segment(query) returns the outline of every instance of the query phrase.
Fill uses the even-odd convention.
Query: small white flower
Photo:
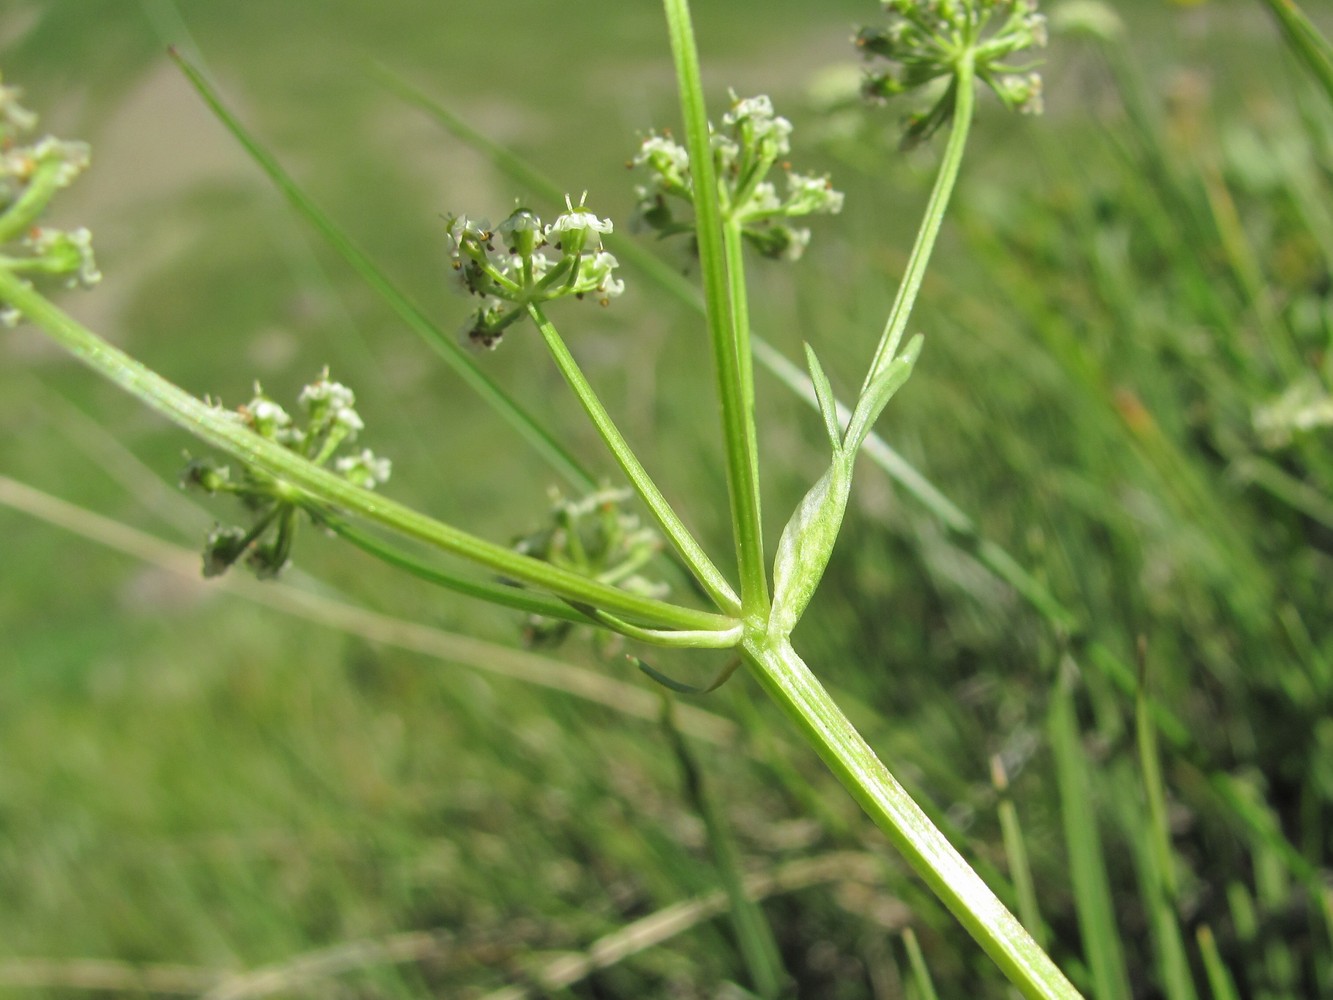
[[[87,143],[78,141],[64,141],[48,136],[40,140],[31,150],[30,156],[39,163],[55,162],[59,164],[55,177],[56,185],[63,188],[69,185],[90,164],[90,148]]]
[[[548,239],[553,234],[560,234],[589,231],[603,234],[612,233],[614,224],[608,219],[600,219],[593,213],[580,208],[559,216],[546,230]]]
[[[366,489],[371,489],[388,481],[391,473],[391,463],[389,459],[375,456],[371,450],[365,449],[358,454],[338,458],[335,463],[336,470],[353,483]]]
[[[605,300],[620,296],[624,290],[624,282],[611,274],[618,265],[617,259],[609,252],[601,251],[584,260],[580,277],[580,288],[598,294]]]
[[[27,132],[35,127],[39,116],[17,103],[21,92],[18,88],[0,85],[0,132],[6,125],[18,133]]]
[[[792,210],[791,214],[837,214],[843,209],[845,197],[843,193],[834,189],[826,176],[804,175],[790,170],[787,175],[788,203]]]
[[[256,385],[256,395],[240,411],[245,422],[257,433],[263,437],[276,440],[283,436],[292,424],[291,418],[281,405],[263,395],[262,390]]]
[[[685,147],[663,136],[651,135],[643,140],[640,150],[633,160],[635,165],[649,164],[659,171],[669,172],[677,176],[683,175],[689,168],[689,155]]]
[[[775,212],[782,206],[775,187],[770,181],[765,181],[756,185],[750,199],[748,210],[752,212]]]

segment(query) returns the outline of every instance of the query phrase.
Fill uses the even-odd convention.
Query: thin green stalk
[[[1081,995],[895,779],[787,641],[766,637],[748,639],[742,648],[759,682],[790,718],[828,766],[918,874],[980,944],[1025,997],[1043,1000],[1074,1000]]]
[[[61,174],[69,169],[66,163],[56,160],[46,160],[38,165],[27,182],[21,196],[9,206],[0,217],[0,245],[9,242],[33,225],[61,186]]]
[[[311,198],[280,165],[277,160],[222,102],[220,97],[200,72],[173,48],[169,53],[208,106],[295,209],[397,314],[483,401],[506,420],[560,475],[581,492],[590,492],[598,487],[595,478],[531,415],[479,367],[473,358],[448,334],[438,328]]]
[[[529,613],[579,624],[588,624],[588,617],[564,602],[524,588],[490,584],[464,577],[425,562],[375,536],[339,518],[331,516],[316,508],[312,513],[322,525],[347,542],[385,563],[421,579],[464,596]]]
[[[250,430],[228,412],[197,399],[106,342],[41,296],[21,279],[0,268],[0,301],[8,302],[82,362],[196,436],[284,483],[294,492],[293,499],[341,509],[519,581],[559,594],[565,598],[627,615],[664,628],[724,630],[735,625],[733,619],[632,594],[491,543],[426,516],[406,506],[360,488]]]
[[[1046,938],[1024,836],[1018,814],[1011,795],[1008,776],[1001,758],[997,755],[991,759],[992,782],[998,796],[997,810],[1009,873],[1016,897],[1018,912],[1024,925],[1039,945],[1046,948]]]
[[[641,686],[534,653],[386,615],[276,581],[260,581],[242,574],[229,574],[207,585],[252,602],[266,611],[306,621],[332,631],[498,677],[506,678],[589,702],[642,720],[660,719],[659,696]],[[199,554],[40,491],[0,474],[0,506],[26,515],[196,584],[199,580]],[[688,736],[722,747],[734,747],[740,735],[734,722],[690,705],[678,705],[677,723]]]
[[[958,60],[953,84],[955,99],[951,129],[937,178],[926,207],[925,214],[901,282],[862,388],[863,393],[884,367],[895,357],[917,298],[958,176],[966,146],[975,104],[974,67],[970,50]]]
[[[912,974],[912,980],[916,986],[919,1000],[939,1000],[936,990],[917,937],[910,926],[902,931],[902,939],[907,953]]]
[[[741,598],[746,619],[762,620],[768,609],[767,574],[763,550],[753,414],[746,402],[744,370],[730,299],[721,211],[699,64],[687,0],[663,0],[680,95],[693,182],[697,243],[705,294],[705,312],[713,350],[726,453],[730,507],[741,581]]]
[[[539,305],[529,304],[528,311],[539,329],[557,366],[615,459],[665,534],[700,584],[719,607],[731,613],[740,612],[740,602],[730,585],[672,508],[618,429],[556,329]]]
[[[742,226],[735,219],[729,218],[724,222],[723,240],[736,354],[739,364],[742,396],[751,453],[757,456],[758,452],[755,416],[755,392],[750,322],[743,250]],[[757,498],[760,494],[757,463],[751,466],[752,484],[751,489]]]

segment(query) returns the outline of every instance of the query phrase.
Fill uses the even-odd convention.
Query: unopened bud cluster
[[[450,262],[464,290],[484,300],[468,324],[468,337],[486,347],[494,347],[508,327],[525,314],[527,306],[569,296],[581,299],[591,296],[604,305],[624,291],[624,283],[612,274],[619,264],[614,256],[603,249],[601,237],[612,231],[612,223],[588,210],[582,200],[577,207],[566,199],[567,211],[548,225],[527,208],[519,208],[492,230],[488,223],[459,215],[448,221],[447,239]]]
[[[868,75],[863,90],[870,97],[887,98],[915,90],[941,78],[956,76],[963,59],[970,59],[977,78],[990,87],[1008,107],[1028,114],[1042,111],[1041,77],[1027,65],[1008,61],[1023,50],[1044,47],[1047,41],[1046,19],[1037,11],[1036,0],[881,0],[890,22],[884,27],[862,28],[855,37],[855,44],[867,57],[888,60],[889,68]],[[928,112],[909,119],[908,139],[925,139],[949,119],[952,109],[951,94],[944,94]]]
[[[347,449],[364,426],[350,388],[329,379],[326,370],[317,380],[303,388],[297,400],[305,419],[300,423],[256,385],[254,397],[235,411],[236,418],[262,437],[278,443],[315,464],[331,467],[353,484],[370,490],[389,479],[391,462],[366,449]],[[243,558],[260,577],[273,577],[289,562],[301,497],[284,483],[244,465],[234,478],[229,467],[202,458],[189,463],[182,477],[183,484],[213,494],[229,494],[238,498],[249,512],[249,527],[216,525],[209,535],[204,550],[204,576],[218,576]]]
[[[554,493],[549,522],[540,529],[519,539],[514,545],[517,551],[549,563],[644,596],[660,598],[667,596],[667,585],[647,579],[640,571],[662,550],[662,539],[653,529],[642,524],[638,516],[623,509],[623,505],[632,495],[628,489],[603,489],[578,499],[570,499]],[[527,640],[533,644],[548,644],[563,639],[571,627],[567,623],[533,616],[525,628]]]
[[[722,118],[722,128],[711,132],[711,143],[723,213],[728,219],[740,223],[744,237],[764,255],[775,259],[798,260],[810,240],[810,230],[790,224],[792,219],[815,214],[837,214],[843,207],[844,195],[834,189],[826,176],[800,174],[783,161],[790,150],[791,122],[775,113],[768,96],[739,99],[733,95],[732,107]],[[663,235],[692,231],[692,222],[678,219],[675,210],[684,205],[693,206],[695,192],[688,151],[664,133],[653,133],[644,139],[632,163],[649,169],[649,183],[637,187],[639,217]],[[767,178],[775,164],[781,163],[785,172],[784,192]]]
[[[85,227],[66,231],[36,225],[55,193],[70,184],[89,164],[89,148],[85,143],[64,141],[47,136],[22,145],[22,139],[36,128],[38,117],[18,103],[18,90],[0,84],[0,266],[16,274],[57,276],[69,287],[89,287],[101,279],[94,260],[90,233]],[[17,311],[0,301],[0,322],[11,326],[19,320]]]

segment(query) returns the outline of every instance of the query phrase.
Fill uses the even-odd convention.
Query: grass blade
[[[912,975],[912,981],[916,988],[919,1000],[938,1000],[938,995],[936,991],[917,938],[913,930],[909,927],[903,930],[902,937],[908,957]]]
[[[1241,1000],[1230,973],[1220,955],[1213,933],[1206,924],[1198,928],[1196,935],[1213,1000]]]
[[[1063,669],[1053,692],[1049,720],[1074,897],[1081,936],[1092,979],[1092,996],[1099,1000],[1130,1000],[1130,991],[1123,950],[1116,924],[1110,886],[1092,797],[1088,764],[1076,722],[1070,679]]]
[[[1330,100],[1333,101],[1333,43],[1323,36],[1294,0],[1262,0],[1275,17],[1289,46],[1325,90]]]
[[[1001,759],[997,754],[991,761],[992,783],[998,795],[998,815],[1009,873],[1017,899],[1017,912],[1025,927],[1041,947],[1046,948],[1048,943],[1037,900],[1036,890],[1018,814],[1009,791],[1008,777]]]
[[[729,913],[741,954],[756,993],[765,1000],[772,1000],[780,995],[788,979],[774,933],[759,904],[747,895],[739,858],[724,815],[709,790],[697,760],[676,726],[674,700],[668,696],[663,701],[662,723],[682,774],[685,792],[693,807],[703,821],[710,850],[730,906]]]

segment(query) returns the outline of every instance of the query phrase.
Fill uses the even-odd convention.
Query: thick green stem
[[[758,452],[755,418],[755,395],[753,354],[743,251],[742,224],[734,218],[727,218],[724,224],[723,239],[736,355],[738,363],[745,430],[751,454],[757,456]],[[757,462],[750,467],[752,482],[750,488],[757,502],[760,495]]]
[[[919,875],[981,945],[1024,996],[1036,1000],[1078,1000],[1080,994],[1011,913],[1003,905],[884,766],[787,641],[766,635],[748,638],[742,648],[759,681],[804,735],[828,766]]]
[[[693,182],[697,242],[705,294],[705,311],[713,350],[726,450],[730,507],[740,572],[742,605],[747,618],[763,618],[768,608],[767,575],[763,551],[753,415],[747,405],[744,370],[731,304],[718,189],[697,52],[687,0],[663,0],[678,83]]]
[[[664,497],[616,426],[556,329],[538,305],[530,304],[528,310],[539,329],[556,364],[610,451],[664,533],[700,584],[719,607],[731,613],[740,612],[740,603],[732,588]]]
[[[958,176],[970,128],[975,102],[974,70],[970,53],[959,60],[953,85],[955,96],[952,127],[937,177],[909,261],[863,385],[863,392],[896,354],[914,306]]]
[[[248,429],[235,415],[197,399],[106,342],[45,299],[20,278],[0,268],[0,302],[8,302],[88,366],[201,439],[286,484],[316,504],[341,509],[511,578],[552,592],[569,599],[628,616],[657,627],[707,630],[728,629],[734,625],[734,619],[635,595],[472,536],[396,502],[360,488]]]

